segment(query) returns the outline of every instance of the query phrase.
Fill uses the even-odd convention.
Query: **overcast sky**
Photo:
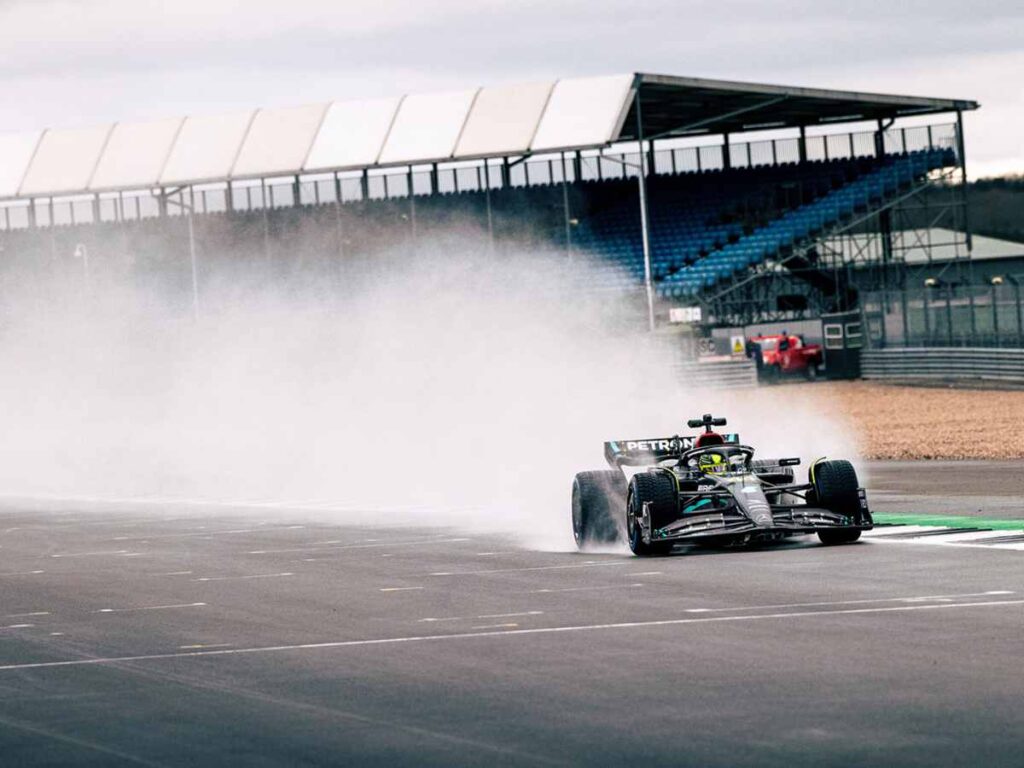
[[[973,176],[1024,172],[1024,2],[1018,0],[515,0],[45,0],[0,0],[0,131],[221,111],[238,107],[279,105],[547,78],[638,71],[974,99],[983,107],[967,119],[968,161]]]

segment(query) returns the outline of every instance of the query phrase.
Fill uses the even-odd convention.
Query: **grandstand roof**
[[[893,95],[703,79],[640,73],[637,77],[641,90],[641,106],[645,137],[692,135],[696,133],[736,133],[753,130],[807,126],[973,110],[978,108],[978,102],[964,100]],[[635,117],[631,111],[619,140],[635,138]]]
[[[50,129],[40,133],[0,134],[0,198],[43,197],[389,166],[407,165],[596,148],[636,138],[635,97],[638,88],[646,139],[881,119],[976,109],[973,101],[861,93],[632,73],[369,100],[332,103],[70,129]]]

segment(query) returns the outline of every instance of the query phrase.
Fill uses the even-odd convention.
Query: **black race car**
[[[705,428],[698,436],[605,442],[605,457],[612,469],[577,473],[572,488],[572,519],[574,535],[579,549],[598,544],[609,544],[625,537],[636,556],[665,554],[677,543],[729,546],[777,541],[791,536],[816,533],[824,544],[852,543],[873,526],[864,489],[860,487],[854,467],[847,460],[817,460],[810,466],[807,483],[795,483],[793,467],[800,463],[800,459],[754,460],[754,448],[740,444],[738,434],[718,434],[713,427],[726,426],[726,419],[708,415],[688,421],[689,428]],[[627,479],[627,468],[640,468]]]

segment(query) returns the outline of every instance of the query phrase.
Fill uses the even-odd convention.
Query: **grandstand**
[[[914,265],[931,264],[930,243],[904,222],[923,220],[954,233],[952,276],[967,280],[971,243],[963,190],[965,163],[962,114],[979,106],[971,101],[872,94],[641,74],[628,74],[465,90],[90,127],[0,134],[0,241],[6,265],[66,264],[74,253],[89,253],[91,269],[130,275],[161,272],[190,294],[194,309],[218,262],[242,262],[256,253],[292,274],[304,266],[292,253],[314,254],[342,265],[363,264],[375,254],[413,248],[423,239],[474,231],[498,248],[525,245],[588,258],[600,268],[581,271],[581,290],[634,291],[645,299],[649,324],[664,323],[671,307],[699,306],[708,325],[731,325],[808,317],[856,307],[860,291],[903,287]]]

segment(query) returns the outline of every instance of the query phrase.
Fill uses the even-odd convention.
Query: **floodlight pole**
[[[654,332],[655,324],[649,229],[649,214],[646,182],[647,166],[647,155],[644,148],[644,142],[639,83],[634,96],[636,119],[637,136],[639,149],[639,164],[638,179],[642,246],[644,262],[644,281],[647,305],[648,323],[648,330]]]

